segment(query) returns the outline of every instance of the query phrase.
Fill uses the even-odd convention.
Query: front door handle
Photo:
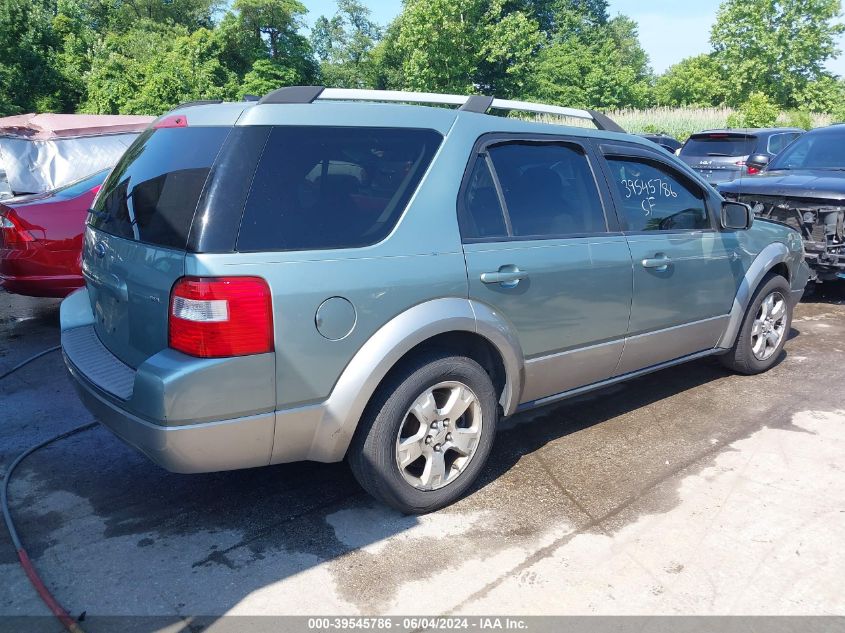
[[[641,263],[644,268],[663,270],[667,269],[672,262],[670,258],[664,255],[659,255],[655,257],[643,259]]]
[[[512,265],[501,266],[497,272],[485,272],[480,275],[481,281],[486,284],[498,284],[504,288],[512,288],[517,286],[520,281],[528,277],[527,271],[523,271]]]

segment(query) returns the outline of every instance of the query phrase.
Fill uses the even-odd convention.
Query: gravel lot
[[[405,517],[378,505],[359,489],[344,464],[299,464],[207,475],[177,475],[164,472],[98,426],[30,456],[16,472],[11,488],[12,510],[25,545],[50,589],[73,614],[169,616],[176,623],[189,614],[710,614],[845,614],[845,404],[841,398],[845,379],[845,290],[831,290],[799,305],[784,361],[762,377],[731,376],[710,358],[511,419],[499,435],[483,480],[469,497],[448,509],[423,517]],[[0,472],[26,447],[92,419],[77,400],[57,352],[0,382]],[[0,294],[0,373],[35,352],[58,343],[58,302]],[[47,614],[20,568],[5,530],[0,539],[0,616]]]

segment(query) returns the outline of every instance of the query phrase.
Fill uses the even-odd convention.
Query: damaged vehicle
[[[786,224],[801,232],[806,258],[818,282],[845,278],[845,235],[843,231],[843,217],[845,213],[845,123],[808,131],[772,160],[761,154],[750,156],[747,163],[761,170],[760,174],[720,185],[719,190],[726,199],[750,204],[757,216]]]

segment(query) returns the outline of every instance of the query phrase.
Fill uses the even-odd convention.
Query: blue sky
[[[721,0],[610,0],[610,14],[625,13],[639,23],[640,40],[650,57],[652,66],[657,73],[683,58],[709,50],[709,33]],[[401,11],[401,0],[364,0],[373,12],[374,20],[384,25]],[[308,19],[309,25],[320,15],[333,15],[336,6],[335,0],[305,0],[304,3],[309,10]],[[828,68],[840,75],[845,75],[845,55],[830,63]],[[839,47],[845,50],[845,37]]]

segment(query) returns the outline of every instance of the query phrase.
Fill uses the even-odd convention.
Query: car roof
[[[329,88],[318,86],[290,86],[274,90],[259,98],[253,97],[238,103],[226,103],[219,101],[200,101],[181,105],[154,122],[152,128],[168,118],[167,126],[317,125],[422,128],[435,129],[445,136],[458,122],[471,121],[467,126],[480,133],[505,132],[566,135],[614,140],[623,139],[639,143],[646,141],[628,133],[605,115],[594,110],[512,100],[480,95],[462,95],[382,90]],[[490,112],[531,112],[535,117],[534,121],[506,116],[493,116]],[[583,127],[594,124],[597,129]],[[574,126],[567,118],[579,123]]]
[[[845,132],[845,123],[838,123],[823,127],[815,128],[806,132],[808,134],[818,135],[821,134],[837,134]]]
[[[307,104],[280,104],[249,102],[187,104],[167,113],[164,117],[184,116],[190,126],[237,126],[260,125],[321,125],[425,128],[434,129],[445,136],[459,119],[471,119],[482,132],[515,132],[567,135],[612,140],[625,140],[642,143],[642,138],[636,135],[552,122],[528,120],[459,110],[453,108],[390,103],[364,102],[321,101]]]

